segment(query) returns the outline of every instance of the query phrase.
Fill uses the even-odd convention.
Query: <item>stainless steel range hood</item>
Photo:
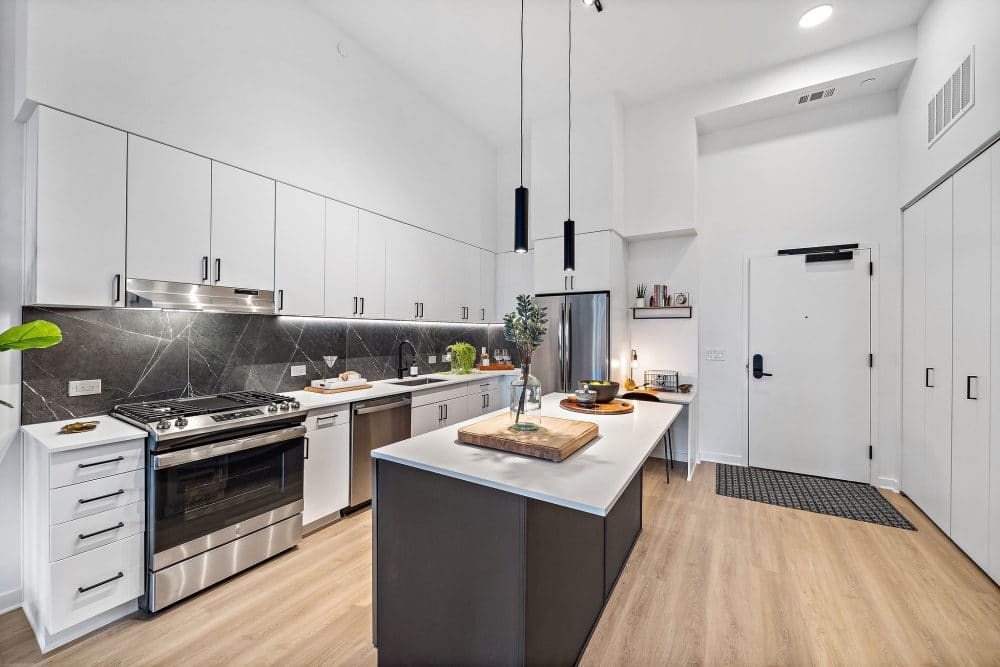
[[[129,278],[126,282],[126,307],[242,313],[275,314],[274,291],[266,290],[180,283]]]

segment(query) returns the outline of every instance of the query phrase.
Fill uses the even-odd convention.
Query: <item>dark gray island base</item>
[[[374,633],[379,665],[573,665],[579,660],[641,529],[642,507],[642,474],[641,465],[606,515],[587,512],[382,459],[374,459],[375,486],[373,499]]]

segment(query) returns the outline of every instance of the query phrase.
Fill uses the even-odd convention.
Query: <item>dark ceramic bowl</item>
[[[609,384],[600,384],[602,385],[589,384],[595,380],[581,380],[580,383],[581,388],[586,384],[597,394],[596,403],[607,403],[613,400],[619,393],[619,382],[612,382]]]

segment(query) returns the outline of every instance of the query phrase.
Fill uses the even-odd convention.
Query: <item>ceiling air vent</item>
[[[815,91],[811,93],[801,95],[798,99],[798,104],[804,104],[809,102],[813,102],[831,97],[837,89],[833,88],[828,89]]]
[[[974,49],[930,100],[927,109],[927,137],[928,147],[932,146],[974,103]]]

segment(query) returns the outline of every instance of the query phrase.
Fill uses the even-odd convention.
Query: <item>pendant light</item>
[[[524,0],[521,3],[520,28],[520,142],[519,146],[520,152],[520,186],[515,189],[514,249],[516,253],[526,253],[528,249],[528,190],[523,183],[524,147]]]
[[[567,0],[568,14],[568,50],[567,63],[568,109],[567,156],[567,218],[564,222],[564,271],[575,271],[575,223],[572,219],[571,212],[571,176],[572,106],[571,70],[572,47],[572,8],[573,0]]]

